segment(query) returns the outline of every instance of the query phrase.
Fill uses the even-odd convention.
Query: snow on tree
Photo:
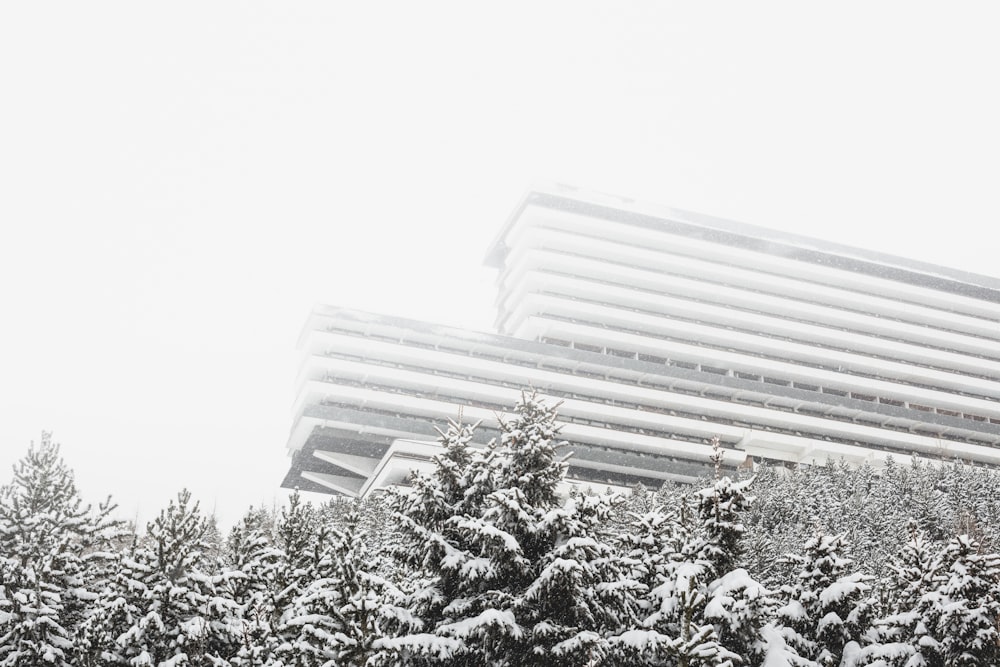
[[[432,628],[445,620],[444,607],[459,595],[466,575],[454,564],[454,553],[464,547],[460,545],[460,531],[450,520],[455,516],[480,513],[484,495],[480,486],[488,480],[487,474],[474,480],[471,468],[473,453],[470,447],[477,426],[450,420],[445,431],[439,431],[439,441],[443,450],[433,458],[434,468],[430,474],[415,473],[411,479],[412,488],[408,492],[391,494],[390,503],[398,517],[404,541],[395,552],[403,564],[416,574],[427,574],[413,597],[413,612]],[[475,493],[471,492],[473,485],[478,485]]]
[[[886,613],[874,622],[867,635],[867,645],[860,653],[857,664],[881,667],[904,667],[917,664],[927,664],[929,655],[925,655],[926,649],[937,645],[922,619],[935,603],[936,596],[928,595],[936,586],[940,564],[929,547],[915,519],[907,523],[910,539],[888,566],[889,574],[880,586],[884,598],[881,605]]]
[[[715,482],[696,493],[703,538],[699,551],[699,558],[707,562],[714,579],[706,585],[707,601],[703,617],[714,624],[720,645],[731,653],[746,659],[759,657],[763,649],[761,631],[767,622],[776,603],[766,588],[752,577],[747,570],[736,566],[742,563],[744,533],[743,517],[753,504],[754,498],[746,494],[755,478],[735,482],[728,477],[720,475],[722,456],[719,439],[714,438],[712,460],[715,464]]]
[[[755,663],[762,657],[766,650],[762,635],[763,628],[768,625],[777,603],[771,592],[758,582],[744,568],[737,568],[713,580],[707,587],[707,602],[703,614],[705,620],[714,624],[720,645],[733,654],[740,656],[744,661],[751,660]]]
[[[551,509],[536,525],[539,533],[551,535],[552,543],[538,562],[536,577],[515,604],[515,614],[523,627],[531,628],[534,638],[533,654],[550,647],[549,664],[579,665],[581,659],[599,662],[613,651],[605,636],[633,624],[636,617],[635,595],[642,587],[628,576],[628,571],[600,527],[606,522],[612,505],[606,496],[586,496],[567,501],[563,506]]]
[[[289,498],[289,503],[282,511],[276,527],[276,545],[279,550],[279,557],[275,569],[270,608],[273,614],[270,624],[283,644],[294,641],[298,633],[298,628],[287,626],[293,612],[293,605],[312,580],[317,578],[318,565],[327,547],[330,534],[311,503],[304,502],[297,488]]]
[[[797,652],[789,646],[786,640],[787,629],[769,623],[762,627],[760,634],[761,639],[760,654],[761,658],[750,663],[762,667],[817,667],[817,663],[812,660],[799,656]]]
[[[189,665],[221,660],[234,652],[238,642],[238,623],[234,602],[216,594],[215,588],[219,580],[207,571],[210,564],[206,556],[209,547],[202,541],[209,525],[185,489],[148,525],[146,538],[135,548],[132,558],[122,558],[118,594],[112,594],[110,604],[111,616],[132,617],[134,623],[114,639],[115,655],[127,665]],[[119,605],[118,599],[127,601],[129,609]]]
[[[642,664],[731,665],[742,661],[762,644],[759,633],[773,604],[767,590],[736,564],[740,562],[743,527],[741,517],[753,501],[745,492],[753,480],[736,482],[720,475],[722,452],[716,439],[712,459],[716,466],[716,478],[711,485],[693,494],[696,505],[692,508],[687,496],[678,498],[679,511],[674,516],[659,510],[636,516],[630,530],[621,539],[635,578],[644,584],[648,592],[641,603],[643,614],[642,630],[627,631],[613,641]]]
[[[360,518],[356,512],[347,516],[343,530],[335,530],[317,567],[317,576],[296,600],[288,623],[289,627],[298,628],[298,637],[283,649],[284,664],[306,667],[318,667],[322,665],[337,665],[345,667],[363,667],[377,661],[383,652],[381,641],[387,628],[395,629],[408,622],[408,612],[397,604],[403,597],[396,587],[368,569],[369,560],[363,534],[359,530]]]
[[[96,599],[93,612],[82,625],[77,635],[77,648],[81,665],[94,666],[129,665],[128,643],[122,639],[132,633],[142,618],[147,605],[148,587],[146,583],[151,574],[151,568],[137,561],[138,537],[134,536],[129,545],[119,549],[115,559],[113,571],[107,585]]]
[[[43,433],[39,446],[31,445],[25,457],[14,466],[14,480],[0,489],[0,666],[69,665],[78,661],[73,640],[100,588],[104,586],[113,543],[121,534],[121,525],[109,517],[114,508],[109,500],[95,509],[83,504],[75,485],[73,473],[64,462],[49,433]]]
[[[872,603],[867,594],[870,588],[867,582],[870,578],[850,570],[852,562],[841,556],[843,545],[841,536],[832,536],[820,533],[806,543],[806,555],[788,557],[800,567],[796,582],[782,586],[780,593],[782,606],[776,611],[776,620],[785,628],[783,635],[785,640],[800,656],[813,660],[823,667],[835,667],[841,664],[847,644],[858,639],[867,630]]]
[[[890,456],[885,468],[878,471],[868,463],[843,474],[850,484],[844,503],[845,519],[838,530],[843,531],[849,544],[857,545],[854,550],[855,565],[864,569],[865,573],[881,580],[887,573],[888,565],[906,539],[905,520],[898,514],[901,503],[898,486],[895,482],[899,475],[898,467]]]
[[[273,592],[277,567],[283,554],[269,540],[271,516],[267,511],[251,509],[231,531],[226,541],[224,558],[226,566],[219,592],[233,602],[239,621],[238,647],[231,661],[234,667],[255,667],[267,664],[272,660],[278,641],[273,625],[275,617]]]
[[[752,504],[753,498],[746,493],[753,482],[753,478],[734,483],[728,476],[720,476],[722,457],[719,438],[714,438],[712,460],[715,466],[715,481],[711,486],[702,489],[695,494],[698,502],[698,513],[702,523],[704,541],[700,557],[707,561],[714,576],[721,576],[732,570],[741,559],[742,553],[742,541],[745,530],[742,520],[742,516]]]
[[[417,654],[431,661],[444,659],[447,664],[580,665],[604,657],[611,648],[606,638],[633,614],[628,584],[601,527],[608,519],[611,503],[609,496],[578,496],[564,502],[557,493],[568,466],[560,455],[556,411],[532,394],[525,394],[515,407],[513,418],[501,420],[501,436],[482,450],[470,450],[471,431],[454,423],[442,437],[444,452],[435,459],[435,472],[414,478],[414,491],[398,502],[402,519],[414,541],[408,559],[429,574],[430,584],[415,608],[426,623],[425,632],[394,640],[410,657]]]
[[[656,503],[656,495],[648,490],[644,484],[638,482],[632,486],[629,493],[617,509],[613,513],[613,517],[617,522],[624,523],[628,521],[631,516],[644,514],[653,510]]]
[[[520,664],[577,665],[599,658],[610,649],[606,636],[630,625],[634,612],[632,589],[637,585],[627,578],[603,528],[613,504],[610,496],[584,496],[564,502],[556,494],[568,466],[559,452],[566,444],[558,440],[557,410],[532,394],[523,396],[515,408],[514,418],[503,422],[498,447],[488,455],[494,467],[495,491],[487,496],[481,523],[477,517],[460,519],[460,524],[478,550],[477,557],[489,559],[494,575],[492,581],[502,586],[500,596],[488,591],[479,598],[500,603],[491,607],[504,609],[508,600],[518,626],[525,630],[520,636],[513,630],[505,635]]]
[[[998,628],[1000,609],[1000,555],[982,552],[978,543],[969,536],[961,535],[950,540],[942,555],[944,567],[941,573],[943,582],[939,589],[940,614],[936,616],[939,645],[938,650],[945,664],[960,667],[975,667],[1000,664],[1000,634]]]

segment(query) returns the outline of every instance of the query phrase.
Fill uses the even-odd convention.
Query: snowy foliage
[[[515,408],[513,417],[501,423],[501,436],[481,451],[469,448],[474,428],[453,423],[442,436],[443,451],[432,475],[415,477],[413,493],[398,498],[400,520],[414,538],[413,545],[403,556],[425,576],[428,587],[414,608],[424,622],[423,636],[429,643],[444,639],[461,640],[457,652],[448,654],[448,664],[500,664],[578,665],[606,656],[611,649],[607,635],[632,619],[634,612],[629,583],[602,526],[609,523],[610,500],[595,496],[563,501],[557,490],[566,473],[555,410],[532,394],[525,394]]]
[[[206,554],[209,548],[204,539],[209,524],[187,491],[183,491],[148,525],[146,538],[121,556],[113,584],[101,599],[95,627],[95,636],[105,638],[105,643],[96,647],[100,652],[100,660],[107,664],[202,664],[230,653],[238,640],[235,601],[215,592],[220,579],[211,575],[211,563]]]
[[[0,488],[0,665],[288,667],[502,666],[925,667],[1000,665],[1000,485],[994,473],[957,464],[852,468],[840,462],[792,470],[761,468],[752,479],[723,476],[719,443],[715,445],[716,476],[695,489],[667,482],[654,493],[638,485],[625,495],[562,492],[568,462],[554,408],[533,394],[525,394],[489,445],[475,445],[476,426],[452,422],[441,432],[442,449],[429,473],[412,477],[410,487],[361,502],[337,499],[315,507],[295,493],[282,511],[251,509],[226,537],[183,491],[140,533],[127,534],[110,516],[110,502],[94,509],[81,502],[69,471],[47,434],[15,469],[13,482]]]
[[[120,525],[108,517],[113,509],[109,501],[95,510],[83,503],[76,489],[73,474],[60,457],[59,446],[44,432],[40,444],[31,446],[26,456],[15,466],[13,482],[0,488],[0,665],[71,665],[79,661],[76,655],[79,643],[74,641],[74,634],[87,618],[91,606],[105,583],[113,544],[120,534]]]

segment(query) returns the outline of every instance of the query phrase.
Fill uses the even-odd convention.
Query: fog
[[[489,331],[492,322],[493,274],[481,264],[488,246],[523,192],[535,181],[556,181],[996,276],[992,242],[1000,207],[993,190],[1000,177],[1000,101],[993,81],[1000,56],[993,3],[946,5],[844,2],[819,8],[798,3],[684,4],[654,2],[362,3],[307,3],[6,3],[0,10],[0,199],[3,330],[0,362],[0,481],[43,429],[53,430],[86,498],[116,497],[124,517],[146,521],[184,485],[226,524],[251,504],[279,502],[298,359],[294,342],[313,304],[326,303]]]

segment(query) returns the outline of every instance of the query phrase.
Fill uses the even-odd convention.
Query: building
[[[715,218],[559,188],[528,192],[488,251],[487,262],[499,271],[496,334],[471,332],[393,317],[320,306],[311,314],[300,342],[304,358],[289,444],[293,460],[283,486],[358,496],[385,485],[404,482],[411,468],[429,465],[438,426],[455,417],[482,422],[479,433],[484,441],[496,434],[496,411],[508,409],[526,386],[562,401],[563,435],[571,444],[570,477],[595,482],[657,486],[665,480],[691,481],[707,472],[711,438],[720,437],[728,468],[766,461],[793,464],[825,461],[829,457],[878,464],[890,456],[961,460],[980,465],[1000,466],[1000,280]]]

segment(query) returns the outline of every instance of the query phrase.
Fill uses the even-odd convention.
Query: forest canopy
[[[1000,605],[1000,495],[995,472],[952,462],[891,461],[883,469],[837,462],[793,468],[763,466],[734,480],[720,472],[698,485],[599,493],[566,486],[568,446],[560,438],[556,407],[534,394],[525,394],[487,447],[472,447],[476,425],[453,422],[440,426],[440,450],[429,473],[413,475],[410,485],[361,501],[336,498],[314,505],[295,493],[285,508],[252,508],[226,535],[183,489],[142,531],[113,518],[113,503],[85,504],[57,444],[47,435],[31,446],[0,493],[0,666],[175,665],[287,666],[474,665],[880,666],[993,665],[1000,663],[997,628]]]

